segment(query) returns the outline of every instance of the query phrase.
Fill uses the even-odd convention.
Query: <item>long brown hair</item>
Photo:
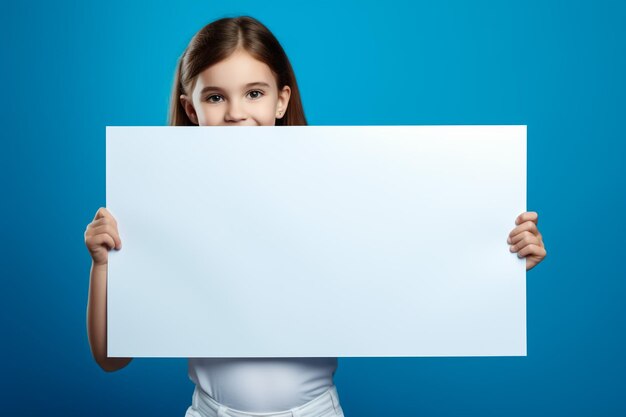
[[[223,18],[215,21],[205,26],[193,36],[187,47],[178,60],[171,97],[168,125],[173,126],[191,126],[195,125],[188,117],[180,101],[180,95],[185,94],[189,95],[198,74],[210,66],[219,62],[231,55],[239,46],[244,48],[252,57],[268,65],[276,78],[279,91],[286,85],[290,87],[291,93],[286,113],[281,119],[276,119],[276,125],[303,125],[307,124],[294,72],[286,54],[278,41],[268,28],[254,18],[247,16],[242,16],[231,18]]]

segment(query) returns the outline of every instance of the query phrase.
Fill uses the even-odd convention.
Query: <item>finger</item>
[[[95,220],[94,220],[90,223],[89,224],[87,228],[89,229],[93,229],[103,224],[106,224],[108,218],[102,217]]]
[[[101,233],[107,233],[112,237],[115,242],[115,247],[119,249],[123,248],[122,247],[122,240],[120,239],[120,235],[116,227],[106,224],[108,225],[100,226],[96,232]]]
[[[95,236],[101,234],[106,234],[110,235],[113,239],[115,243],[114,242],[114,247],[121,249],[122,244],[117,229],[112,225],[108,224],[104,224],[97,227],[93,228],[89,234]]]
[[[540,247],[539,241],[535,235],[530,234],[525,236],[517,243],[513,245],[511,245],[510,250],[512,252],[516,252],[520,251],[525,247],[532,244]]]
[[[113,225],[116,229],[117,227],[117,223],[114,218],[110,217],[101,217],[97,219],[92,221],[88,227],[94,228],[102,225],[106,225],[108,224]]]
[[[102,233],[104,234],[99,234],[95,236],[91,239],[91,242],[94,247],[102,246],[106,246],[108,250],[114,249],[115,245],[114,239],[109,235],[107,234]]]
[[[110,212],[104,207],[100,207],[96,213],[94,220],[96,220],[102,218],[110,219],[112,221],[116,224],[118,224],[116,220]]]
[[[518,253],[518,257],[525,257],[529,255],[537,255],[543,257],[545,257],[546,253],[547,253],[545,249],[535,244],[531,244],[527,246],[526,246],[519,251]]]
[[[516,235],[522,232],[527,231],[528,231],[536,235],[538,232],[537,228],[535,223],[531,221],[527,221],[514,228],[510,233],[509,236],[511,239]]]
[[[531,221],[536,224],[538,223],[538,213],[536,212],[525,212],[521,214],[516,218],[515,223],[518,225],[523,223],[527,221]]]
[[[508,237],[507,242],[508,243],[512,245],[514,245],[521,241],[523,239],[527,237],[535,236],[529,231],[524,231],[512,237]]]
[[[106,208],[102,207],[100,207],[97,211],[93,220],[94,220],[105,217],[107,216],[107,212]]]
[[[89,235],[96,235],[102,233],[108,233],[112,235],[117,233],[117,230],[115,226],[111,224],[104,223],[100,223],[100,224],[93,226],[89,227],[87,233]]]

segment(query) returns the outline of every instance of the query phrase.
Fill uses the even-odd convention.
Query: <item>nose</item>
[[[230,103],[225,114],[225,122],[236,122],[243,121],[247,118],[243,104],[235,100],[229,102]]]

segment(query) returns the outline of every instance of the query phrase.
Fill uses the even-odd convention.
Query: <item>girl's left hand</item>
[[[536,212],[524,212],[517,217],[515,222],[518,226],[511,231],[507,240],[510,245],[510,251],[514,253],[518,252],[518,258],[526,257],[526,271],[531,269],[544,259],[547,253],[542,238],[542,236],[537,227],[538,215]]]

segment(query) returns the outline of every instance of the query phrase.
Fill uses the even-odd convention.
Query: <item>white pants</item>
[[[301,406],[280,412],[268,413],[260,413],[246,412],[229,408],[219,403],[212,398],[196,386],[192,398],[192,404],[187,410],[185,417],[344,417],[343,411],[339,402],[336,387],[333,385],[329,390],[312,400],[306,403]]]

